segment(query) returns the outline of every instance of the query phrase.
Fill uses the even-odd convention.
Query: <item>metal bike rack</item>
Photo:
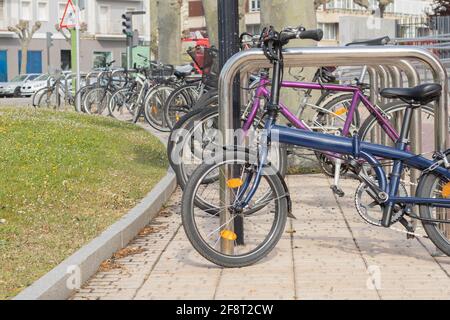
[[[412,71],[405,62],[412,60],[421,62],[429,67],[433,73],[434,81],[441,84],[443,88],[442,96],[436,108],[435,119],[435,144],[436,150],[443,150],[447,149],[448,131],[448,79],[446,70],[439,60],[435,55],[424,49],[408,46],[385,46],[381,47],[326,47],[292,48],[284,50],[284,63],[286,67],[293,66],[310,67],[327,66],[332,61],[334,66],[391,65],[404,70],[405,74],[412,76]],[[233,81],[239,72],[244,73],[259,68],[270,68],[271,65],[260,49],[252,49],[235,54],[224,66],[219,76],[219,128],[221,132],[224,145],[228,146],[233,144],[233,117]],[[225,205],[229,203],[232,195],[227,188],[222,188],[220,193],[221,203]],[[230,221],[230,213],[226,210],[222,210],[220,214],[221,221]],[[228,248],[224,253],[232,253],[233,245],[222,245],[222,248]],[[229,223],[221,227],[233,230],[233,226]],[[221,185],[225,185],[226,177],[221,175]],[[411,83],[417,79],[407,77]],[[222,238],[223,243],[229,241]]]
[[[86,85],[90,85],[91,84],[90,80],[95,77],[96,78],[99,72],[97,71],[93,71],[89,72],[86,76]]]
[[[64,100],[66,106],[68,103],[69,94],[68,96],[69,89],[68,80],[71,79],[73,79],[73,74],[71,73],[69,73],[64,76],[64,93],[65,91]]]

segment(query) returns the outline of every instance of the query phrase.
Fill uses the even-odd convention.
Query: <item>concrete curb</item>
[[[117,222],[111,226],[99,236],[80,249],[30,286],[17,295],[13,300],[61,300],[69,298],[76,290],[82,284],[89,280],[91,276],[97,272],[99,266],[104,260],[109,259],[116,251],[125,247],[158,213],[161,208],[168,200],[176,188],[176,177],[171,168],[167,174],[139,204],[125,215]]]

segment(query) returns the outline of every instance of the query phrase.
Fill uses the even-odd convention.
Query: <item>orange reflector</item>
[[[237,234],[230,230],[222,230],[220,234],[223,239],[231,241],[235,241],[237,238]]]
[[[179,114],[176,114],[176,121],[177,123],[180,119],[180,118]]]
[[[442,188],[442,189],[441,193],[444,198],[450,198],[450,182],[448,183],[446,183]]]
[[[152,111],[152,113],[156,114],[157,113],[157,109],[155,105],[153,105],[151,109]]]
[[[347,109],[348,108],[342,107],[340,108],[334,112],[336,114],[334,115],[340,116],[346,113],[347,113]]]
[[[236,179],[231,179],[227,181],[227,186],[232,189],[234,189],[238,188],[243,185],[243,181],[239,178],[234,178]]]

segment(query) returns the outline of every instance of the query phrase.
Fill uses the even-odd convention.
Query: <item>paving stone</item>
[[[98,272],[72,299],[90,300],[103,299],[137,299],[141,300],[182,299],[235,299],[239,300],[294,299],[450,299],[450,259],[446,257],[432,258],[434,248],[428,239],[407,240],[405,234],[368,225],[356,213],[353,202],[353,197],[356,183],[348,178],[341,181],[346,197],[335,199],[330,190],[330,180],[322,175],[289,176],[286,181],[293,192],[293,213],[298,219],[288,221],[285,233],[276,248],[256,265],[239,269],[222,269],[207,261],[194,250],[184,234],[178,213],[181,193],[177,191],[163,211],[173,213],[159,216],[149,224],[154,232],[141,234],[129,244],[130,248],[143,248],[144,252],[117,260],[124,268],[105,272]]]

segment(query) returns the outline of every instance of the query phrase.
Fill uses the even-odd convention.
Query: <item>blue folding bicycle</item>
[[[241,267],[253,264],[267,255],[275,247],[283,233],[287,219],[291,213],[291,193],[282,177],[270,163],[270,151],[272,142],[298,146],[332,154],[346,156],[352,170],[361,182],[356,194],[369,200],[357,207],[371,224],[388,228],[398,222],[411,234],[414,230],[409,218],[420,220],[428,237],[445,255],[450,255],[450,227],[446,209],[450,209],[450,164],[447,157],[450,150],[436,152],[432,160],[410,153],[408,146],[412,114],[415,109],[439,99],[443,88],[439,84],[431,83],[411,88],[388,88],[381,91],[381,96],[391,99],[400,99],[409,106],[404,113],[400,136],[394,147],[360,141],[356,133],[351,137],[343,137],[307,131],[275,124],[278,116],[281,83],[283,76],[283,48],[291,39],[320,39],[322,31],[299,28],[288,28],[278,33],[271,27],[265,29],[261,36],[263,52],[273,65],[272,87],[270,100],[266,105],[263,121],[265,130],[260,133],[257,146],[249,150],[238,146],[226,147],[198,167],[191,176],[186,186],[182,201],[182,219],[185,232],[195,249],[205,258],[218,265],[226,267]],[[406,169],[418,169],[421,173],[415,196],[408,196],[401,180]],[[383,166],[383,161],[392,161],[392,171],[388,178]],[[225,204],[219,194],[224,188],[231,194]],[[235,229],[236,220],[240,220],[240,231]],[[216,178],[221,176],[232,177],[227,180]],[[379,214],[368,214],[375,211]]]

